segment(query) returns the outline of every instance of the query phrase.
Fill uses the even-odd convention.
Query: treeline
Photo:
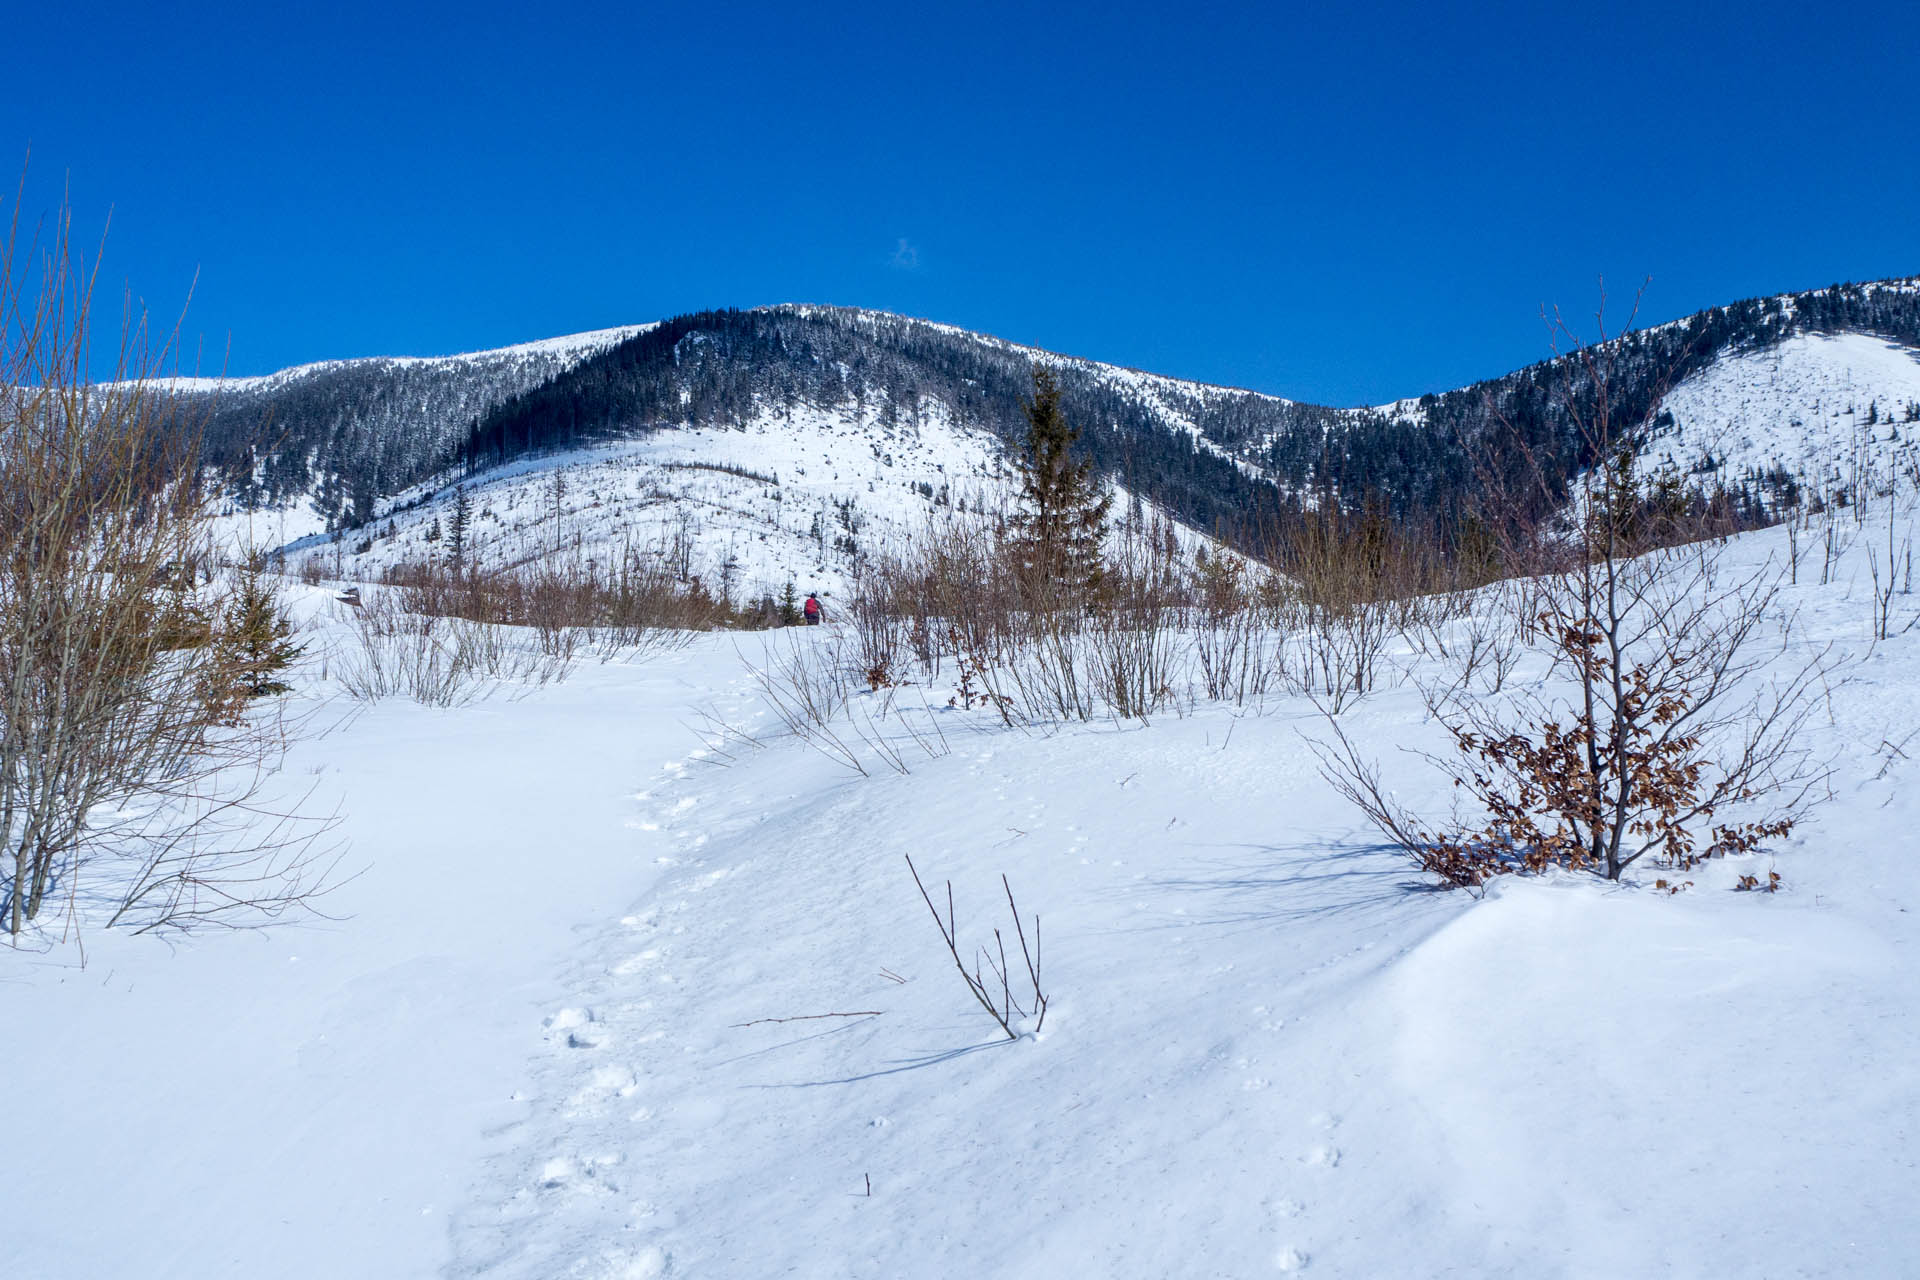
[[[232,500],[248,510],[279,506],[310,495],[323,516],[337,526],[356,526],[372,518],[378,500],[446,470],[457,458],[474,421],[500,401],[555,379],[572,359],[562,352],[536,351],[428,361],[371,359],[330,363],[287,376],[233,386],[214,393],[196,391],[171,397],[200,434],[202,456],[218,471]]]

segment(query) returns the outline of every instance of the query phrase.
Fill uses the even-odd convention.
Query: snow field
[[[777,597],[790,580],[799,592],[845,590],[856,549],[871,550],[897,542],[959,512],[1001,506],[1010,494],[1010,470],[996,438],[953,423],[936,403],[914,420],[884,424],[881,405],[842,410],[764,408],[740,428],[669,428],[614,445],[519,460],[480,474],[465,484],[475,515],[470,538],[478,564],[498,568],[564,553],[615,563],[627,545],[650,553],[687,538],[692,572],[715,591],[729,581],[735,600]],[[392,514],[333,543],[314,535],[294,544],[289,560],[312,556],[347,575],[370,577],[396,563],[445,555],[446,543],[427,540],[436,521],[445,536],[455,495],[449,487],[399,495]],[[563,489],[556,514],[552,483],[557,474]],[[350,552],[364,537],[373,543],[363,555]]]
[[[1571,877],[1498,884],[1484,899],[1429,891],[1319,779],[1306,736],[1321,732],[1310,708],[1286,697],[1257,716],[1209,705],[1152,722],[1007,730],[989,713],[945,709],[945,690],[896,694],[930,750],[894,730],[909,770],[862,777],[776,730],[741,659],[757,660],[757,637],[708,637],[635,665],[583,663],[568,683],[441,712],[389,701],[303,743],[288,763],[343,804],[359,867],[329,906],[345,918],[268,933],[199,937],[171,950],[148,939],[87,934],[87,967],[69,946],[13,956],[0,1005],[6,1080],[37,1101],[13,1117],[37,1173],[0,1202],[0,1266],[10,1276],[1597,1276],[1910,1275],[1920,1257],[1920,983],[1910,838],[1919,759],[1920,631],[1868,648],[1867,570],[1860,546],[1832,583],[1804,569],[1785,601],[1799,611],[1807,645],[1837,642],[1852,653],[1812,733],[1835,762],[1834,800],[1770,854],[1673,874],[1648,868],[1637,888]],[[908,853],[934,889],[951,877],[960,933],[969,943],[1008,927],[998,876],[1041,921],[1045,1030],[1010,1043],[969,999],[911,882]],[[1438,779],[1398,752],[1439,745],[1414,693],[1401,687],[1358,704],[1342,725],[1366,751],[1387,761],[1401,799],[1430,813],[1450,803]],[[1783,530],[1735,540],[1735,564],[1785,552]],[[1736,877],[1779,869],[1779,895],[1732,892]],[[1673,896],[1653,891],[1655,874],[1690,882]]]
[[[1716,476],[1731,482],[1781,467],[1814,494],[1828,499],[1845,488],[1876,496],[1895,482],[1909,489],[1916,485],[1920,423],[1907,418],[1920,403],[1920,359],[1914,352],[1862,333],[1832,335],[1801,334],[1765,350],[1727,355],[1674,388],[1663,403],[1674,419],[1674,428],[1648,441],[1641,458],[1653,468],[1697,472],[1712,464]]]

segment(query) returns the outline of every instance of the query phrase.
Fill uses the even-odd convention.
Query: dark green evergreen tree
[[[1035,582],[1062,588],[1076,596],[1091,592],[1100,586],[1102,544],[1112,497],[1098,485],[1092,460],[1075,460],[1071,453],[1080,433],[1061,413],[1059,384],[1049,370],[1037,367],[1032,374],[1032,397],[1023,405],[1030,429],[1020,459],[1022,509],[1014,516],[1014,532],[1022,563]]]
[[[220,660],[212,667],[221,685],[210,691],[224,721],[236,723],[249,700],[293,691],[280,676],[306,648],[292,641],[293,628],[282,598],[257,561],[242,569],[215,637]]]
[[[454,504],[448,527],[449,552],[452,565],[456,570],[464,568],[468,544],[468,533],[471,520],[471,504],[463,485],[456,488]]]

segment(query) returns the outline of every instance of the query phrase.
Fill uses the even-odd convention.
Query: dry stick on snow
[[[764,1018],[738,1024],[729,1024],[733,1028],[742,1028],[771,1023],[785,1023],[797,1021],[880,1016],[886,1011],[863,1011],[833,1012],[814,1015],[803,1015],[784,1017]]]
[[[1040,919],[1036,912],[1033,947],[1030,953],[1008,880],[1003,872],[1002,879],[1009,906],[1033,988],[1035,1006],[1038,1017],[1035,1027],[1036,1035],[1043,1026],[1048,1001],[1042,990],[1039,977],[1040,963]]]

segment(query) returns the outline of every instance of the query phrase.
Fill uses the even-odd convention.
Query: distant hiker
[[[806,599],[803,611],[806,624],[810,626],[820,624],[822,617],[822,606],[816,594],[810,592]]]

